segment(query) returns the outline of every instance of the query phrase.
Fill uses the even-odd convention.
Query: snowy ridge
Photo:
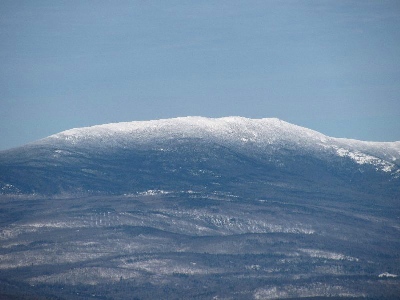
[[[71,129],[48,137],[36,143],[49,143],[62,144],[77,147],[86,147],[103,149],[112,148],[128,148],[134,145],[151,143],[153,141],[166,141],[176,139],[188,139],[188,138],[209,140],[213,142],[224,143],[234,146],[259,149],[290,149],[303,152],[322,153],[334,155],[344,158],[348,158],[361,165],[367,164],[375,166],[377,171],[392,172],[396,177],[400,175],[398,164],[400,159],[400,142],[369,142],[339,138],[332,138],[310,129],[291,124],[276,118],[252,119],[241,117],[207,118],[202,117],[179,117],[181,118],[114,123],[89,127]]]
[[[257,119],[249,119],[241,117],[227,117],[218,119],[199,117],[184,117],[180,118],[147,121],[141,121],[114,123],[89,127],[79,128],[68,130],[51,136],[48,138],[59,140],[64,140],[74,144],[91,141],[95,141],[99,142],[99,146],[104,145],[100,140],[111,146],[115,142],[127,141],[131,140],[137,142],[150,140],[154,138],[168,139],[173,137],[192,138],[211,138],[234,141],[266,143],[272,143],[282,140],[301,142],[312,137],[319,140],[324,139],[323,135],[317,132],[291,124],[275,118]]]

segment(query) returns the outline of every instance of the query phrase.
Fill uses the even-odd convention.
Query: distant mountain
[[[165,120],[111,124],[68,130],[22,147],[0,152],[0,299],[243,299],[400,299],[400,142],[380,143],[333,138],[277,119],[249,119],[238,117],[214,119],[198,117],[188,117]]]
[[[96,193],[121,194],[142,192],[148,190],[163,190],[228,191],[239,190],[241,194],[250,192],[261,195],[267,191],[287,191],[317,194],[325,192],[334,194],[337,188],[390,196],[399,196],[400,187],[400,142],[381,143],[332,138],[317,132],[276,119],[248,119],[240,117],[231,117],[216,119],[197,117],[180,118],[142,122],[119,123],[67,130],[22,147],[0,152],[0,191],[4,194],[61,194]]]

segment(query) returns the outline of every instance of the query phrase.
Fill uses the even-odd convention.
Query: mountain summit
[[[275,118],[267,119],[249,119],[241,117],[229,117],[216,119],[200,117],[185,117],[180,118],[150,121],[115,123],[67,130],[22,147],[0,152],[0,189],[3,194],[17,194],[104,193],[119,194],[141,192],[148,190],[221,190],[228,191],[239,186],[245,186],[256,192],[278,186],[286,186],[291,189],[304,191],[305,183],[310,192],[325,188],[329,190],[337,186],[348,187],[352,190],[359,189],[385,195],[398,194],[400,182],[400,142],[367,142],[329,137],[315,131],[294,125]]]
[[[86,193],[107,193],[118,194],[140,192],[147,190],[206,189],[225,190],[245,184],[251,185],[252,189],[261,191],[267,187],[287,185],[294,189],[304,190],[304,183],[321,186],[350,185],[361,188],[384,187],[385,193],[397,191],[395,187],[399,183],[400,171],[398,163],[400,159],[400,142],[382,143],[366,142],[328,137],[320,133],[276,119],[248,119],[240,117],[231,117],[216,119],[197,117],[180,118],[151,121],[117,123],[67,130],[22,147],[0,152],[0,188],[3,193],[31,194]]]

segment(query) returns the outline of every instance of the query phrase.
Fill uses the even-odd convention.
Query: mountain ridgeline
[[[275,119],[255,120],[237,117],[214,119],[194,117],[153,121],[121,123],[68,130],[22,147],[0,152],[0,299],[7,299],[240,299],[397,299],[400,294],[400,221],[400,142],[380,143],[331,138],[317,132]]]
[[[118,123],[68,130],[18,148],[0,152],[0,194],[67,195],[88,194],[109,194],[118,195],[143,192],[147,190],[213,192],[229,192],[245,197],[262,197],[268,195],[292,197],[334,197],[362,193],[369,197],[397,198],[400,193],[400,142],[381,143],[332,138],[311,130],[287,123],[278,119],[249,119],[238,117],[214,119],[198,117],[181,118],[141,122]]]

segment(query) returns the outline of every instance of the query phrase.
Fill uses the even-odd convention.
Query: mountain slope
[[[275,119],[261,119],[255,120],[238,117],[214,119],[197,117],[171,119],[142,122],[118,123],[68,130],[25,146],[0,153],[0,189],[3,194],[11,193],[30,194],[91,193],[95,192],[119,194],[139,192],[151,189],[168,190],[206,190],[229,191],[239,185],[246,185],[249,190],[260,190],[274,186],[285,185],[299,191],[314,191],[325,187],[328,192],[337,185],[354,190],[367,188],[371,193],[398,196],[400,171],[400,142],[386,143],[365,142],[327,137],[317,132]]]
[[[16,149],[0,152],[0,299],[297,299],[397,299],[400,292],[400,223],[400,186],[399,171],[400,143],[379,143],[331,138],[314,131],[274,119],[254,120],[236,117],[216,119],[190,117],[165,120],[111,124],[68,130]]]

